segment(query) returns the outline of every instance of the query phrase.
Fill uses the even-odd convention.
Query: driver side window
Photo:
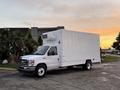
[[[57,47],[55,45],[53,48],[52,46],[48,52],[48,56],[52,56],[57,55]]]

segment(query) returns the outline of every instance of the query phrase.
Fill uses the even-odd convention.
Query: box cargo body
[[[43,35],[47,35],[47,38],[42,40],[44,41],[44,44],[42,45],[56,45],[58,47],[58,51],[60,59],[60,66],[67,66],[74,65],[85,64],[86,60],[90,59],[92,62],[93,63],[102,61],[100,59],[100,49],[99,44],[100,46],[99,39],[99,35],[95,34],[80,32],[64,30],[56,30],[58,31],[54,31],[43,34]]]

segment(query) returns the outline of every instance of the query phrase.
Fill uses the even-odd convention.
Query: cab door
[[[59,57],[58,53],[57,48],[56,46],[52,46],[48,51],[47,55],[47,59],[46,57],[48,64],[48,68],[51,69],[55,69],[59,67]]]

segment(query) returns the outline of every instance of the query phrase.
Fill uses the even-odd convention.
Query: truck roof
[[[78,31],[68,30],[62,29],[58,29],[60,30],[52,31],[51,32],[61,31],[62,30],[70,32],[76,32],[86,34],[92,35],[96,35],[99,36],[99,34],[97,33],[86,32]],[[42,33],[44,34],[51,33],[49,32],[45,32],[47,33]]]

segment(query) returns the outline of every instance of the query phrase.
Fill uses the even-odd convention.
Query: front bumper
[[[18,69],[18,71],[23,72],[34,72],[35,70],[35,66],[27,67],[20,66]]]

